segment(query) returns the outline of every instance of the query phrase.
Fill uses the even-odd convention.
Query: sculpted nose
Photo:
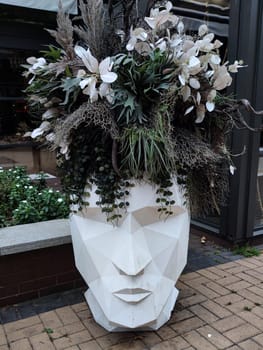
[[[122,243],[122,244],[119,248],[121,249],[115,255],[112,260],[114,265],[124,274],[130,276],[136,276],[142,273],[147,265],[151,262],[152,258],[149,252],[147,245],[137,240],[130,236],[126,236]]]

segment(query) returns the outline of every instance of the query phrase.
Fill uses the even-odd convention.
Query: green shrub
[[[40,176],[39,180],[33,182],[26,173],[25,169],[21,167],[17,167],[6,170],[0,168],[0,227],[37,222],[67,217],[69,213],[69,207],[67,198],[65,195],[46,186],[43,176]]]

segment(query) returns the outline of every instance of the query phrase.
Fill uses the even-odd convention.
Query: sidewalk
[[[85,302],[79,302],[70,306],[66,306],[13,322],[8,322],[0,326],[0,350],[58,350],[62,349],[73,350],[173,350],[213,350],[217,349],[240,350],[263,350],[263,255],[256,257],[237,260],[187,273],[182,275],[177,285],[180,290],[179,299],[169,322],[159,330],[155,332],[109,333],[95,323]]]

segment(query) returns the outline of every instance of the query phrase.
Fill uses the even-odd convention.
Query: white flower
[[[236,73],[238,72],[238,68],[240,68],[244,67],[239,61],[235,60],[234,63],[234,64],[228,66],[228,71],[232,73]]]
[[[230,164],[229,170],[232,176],[233,175],[234,175],[236,168],[235,166],[231,165]]]
[[[159,10],[159,8],[152,9],[150,13],[150,17],[146,17],[144,18],[146,22],[152,29],[156,30],[160,29],[162,25],[167,24],[165,23],[170,22],[172,27],[176,25],[178,22],[178,17],[169,12],[173,8],[172,2],[168,1],[165,6],[165,10]]]
[[[42,114],[42,120],[45,120],[54,118],[58,116],[59,114],[59,110],[56,108],[48,108],[50,109],[46,109],[48,110]]]
[[[197,119],[196,117],[195,123],[200,123],[204,120],[205,116],[205,106],[202,104],[201,104],[197,106],[196,111]]]
[[[126,46],[126,48],[128,51],[132,51],[134,48],[138,40],[142,41],[146,41],[148,36],[148,35],[144,29],[142,28],[135,28],[134,31],[132,27],[130,30],[130,38]]]
[[[33,138],[33,139],[44,134],[44,132],[48,131],[50,128],[50,122],[46,121],[43,121],[39,127],[33,130],[31,134],[31,138]]]
[[[90,101],[93,102],[98,100],[98,96],[106,96],[103,92],[107,91],[107,95],[110,89],[109,85],[106,90],[104,85],[98,91],[97,85],[100,79],[103,84],[109,84],[113,82],[117,79],[117,74],[111,71],[113,64],[110,57],[105,58],[99,65],[97,60],[91,53],[89,49],[85,50],[83,47],[76,45],[75,50],[76,53],[82,60],[89,72],[87,73],[82,69],[77,72],[77,77],[82,78],[79,84],[84,93],[90,97]]]
[[[29,72],[35,74],[36,70],[39,68],[43,68],[47,63],[45,59],[45,58],[42,57],[38,58],[34,57],[30,57],[25,60],[31,65],[33,65],[29,68]]]
[[[58,198],[57,201],[59,203],[63,202],[63,199],[62,198]]]
[[[31,84],[35,78],[35,77],[38,72],[38,70],[44,68],[47,64],[46,59],[42,57],[38,58],[34,57],[30,57],[26,60],[31,66],[28,68],[28,72],[24,75],[28,76],[29,74],[33,74],[33,76],[28,83]]]
[[[100,64],[99,64],[97,59],[92,55],[89,48],[86,51],[83,47],[76,45],[74,49],[76,54],[81,58],[84,64],[90,73],[98,74],[103,82],[110,83],[114,82],[117,78],[117,74],[111,71],[113,64],[111,61],[110,57],[105,58]]]
[[[201,38],[203,36],[208,32],[208,28],[206,24],[202,24],[202,26],[201,24],[198,30],[198,34]]]
[[[230,75],[227,70],[226,66],[219,66],[215,72],[213,77],[214,81],[213,85],[214,89],[218,90],[222,90],[228,86],[230,86],[232,82],[232,79]]]
[[[217,93],[215,89],[213,89],[208,93],[206,105],[206,109],[210,112],[212,112],[214,110],[215,106],[214,100],[216,96]]]

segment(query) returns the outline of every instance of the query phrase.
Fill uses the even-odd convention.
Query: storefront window
[[[0,49],[0,73],[1,77],[0,90],[0,136],[2,140],[6,136],[16,134],[18,126],[26,128],[29,121],[29,117],[26,110],[26,105],[21,91],[26,87],[22,75],[22,69],[21,64],[25,62],[26,57],[31,56],[33,52],[8,49]]]

